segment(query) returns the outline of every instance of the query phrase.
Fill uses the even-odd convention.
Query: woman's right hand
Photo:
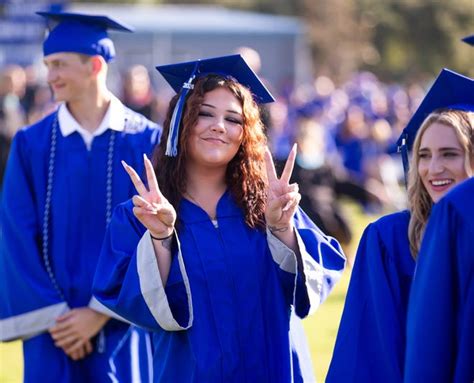
[[[152,236],[162,238],[170,236],[173,232],[176,220],[176,212],[174,208],[160,191],[154,170],[150,161],[144,153],[144,162],[147,178],[148,190],[135,170],[123,161],[122,164],[127,172],[139,195],[135,195],[132,199],[134,205],[133,212],[137,218],[150,232]]]

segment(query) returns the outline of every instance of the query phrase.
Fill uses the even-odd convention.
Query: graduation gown
[[[471,178],[451,191],[435,205],[428,223],[420,251],[417,267],[410,297],[407,326],[407,345],[405,375],[405,382],[452,382],[457,383],[474,381],[474,207],[473,199],[474,193],[474,179]]]
[[[326,381],[331,382],[401,382],[403,378],[403,370],[405,343],[405,331],[409,292],[414,271],[415,263],[410,253],[408,237],[409,211],[404,211],[384,216],[367,227],[361,239],[358,249],[332,359]]]
[[[61,350],[55,347],[49,334],[45,332],[55,324],[55,318],[72,308],[88,306],[106,314],[112,313],[92,297],[92,282],[106,227],[107,158],[109,153],[109,141],[113,131],[115,135],[112,169],[111,199],[112,207],[134,195],[134,187],[119,160],[124,160],[140,172],[143,171],[143,153],[150,153],[159,138],[160,130],[156,124],[125,108],[125,130],[120,132],[108,130],[93,139],[92,146],[88,151],[81,136],[76,132],[64,137],[57,126],[56,149],[53,178],[49,228],[48,259],[44,259],[42,252],[43,226],[52,135],[56,112],[37,123],[18,132],[13,141],[5,175],[1,214],[2,240],[0,246],[0,341],[24,339],[25,378],[47,369],[50,374],[50,381],[67,381],[74,363]],[[102,345],[95,345],[93,355],[74,365],[85,363],[102,349],[107,367],[107,360],[118,342],[127,334],[129,323],[110,320],[101,335]],[[31,382],[41,378],[32,376]],[[49,274],[45,263],[50,265]]]
[[[334,239],[327,237],[299,210],[295,217],[298,242],[302,253],[304,276],[299,274],[295,254],[268,232],[249,228],[245,223],[242,213],[228,191],[219,200],[217,207],[217,229],[204,210],[183,198],[178,209],[177,240],[166,286],[162,285],[151,239],[148,232],[133,215],[131,202],[118,206],[107,232],[94,283],[94,293],[99,301],[128,320],[154,331],[153,342],[155,347],[154,370],[154,382],[227,382],[297,382],[302,378],[293,376],[289,322],[292,308],[300,318],[308,315],[325,298],[343,270],[345,259],[339,245]]]

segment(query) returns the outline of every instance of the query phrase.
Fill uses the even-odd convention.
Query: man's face
[[[49,55],[44,58],[44,62],[47,68],[48,72],[47,80],[53,92],[55,100],[61,102],[72,102],[83,97],[90,84],[92,77],[92,66],[90,60],[85,56],[74,53],[55,53]]]

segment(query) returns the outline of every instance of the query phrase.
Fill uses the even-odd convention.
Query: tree
[[[461,37],[474,33],[474,0],[451,0],[447,1],[431,0],[207,0],[136,0],[135,3],[170,4],[214,4],[244,10],[294,16],[304,21],[312,53],[315,71],[343,80],[354,71],[364,69],[372,71],[387,80],[400,80],[409,77],[427,74],[431,76],[437,74],[444,66],[474,76],[473,49],[460,42]],[[130,0],[101,0],[105,2],[130,2]]]

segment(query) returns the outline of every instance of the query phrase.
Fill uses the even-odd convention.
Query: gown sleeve
[[[472,382],[474,378],[474,263],[473,259],[474,251],[473,242],[474,232],[471,213],[463,220],[460,213],[443,199],[434,206],[423,240],[410,296],[407,324],[407,342],[405,372],[405,382]]]
[[[177,246],[173,253],[169,277],[166,286],[163,286],[150,235],[133,215],[131,201],[117,207],[107,230],[94,280],[93,291],[95,297],[98,301],[123,318],[142,327],[152,330],[161,330],[174,331],[185,330],[191,327],[193,320],[193,313],[190,287],[181,252],[179,240],[175,232]]]
[[[292,292],[292,303],[298,316],[303,318],[314,312],[325,299],[340,278],[345,265],[345,256],[338,242],[334,239],[323,234],[320,230],[300,208],[295,215],[294,220],[298,247],[301,257],[299,261],[295,253],[280,241],[267,229],[267,240],[273,259],[278,265],[282,283],[287,291]],[[301,262],[300,268],[297,262]]]
[[[339,328],[332,359],[326,380],[328,382],[402,382],[404,346],[403,335],[405,331],[403,327],[405,310],[401,310],[400,284],[397,280],[397,269],[383,239],[380,226],[376,224],[370,224],[364,232],[358,247],[341,321]],[[407,242],[407,233],[403,233],[404,237],[398,240]]]
[[[56,323],[54,319],[68,310],[68,306],[54,286],[45,268],[41,252],[41,231],[42,223],[38,215],[37,205],[42,203],[35,192],[33,185],[33,166],[26,136],[24,131],[19,131],[13,141],[5,174],[1,212],[0,231],[0,340],[4,341],[28,338],[45,331]]]

